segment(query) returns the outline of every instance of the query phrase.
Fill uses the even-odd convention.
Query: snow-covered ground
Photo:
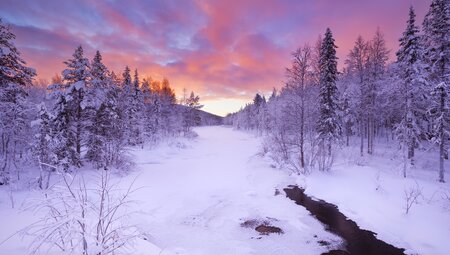
[[[134,187],[139,188],[132,197],[136,202],[130,210],[134,212],[129,220],[136,225],[141,233],[147,240],[138,239],[131,254],[295,254],[300,251],[304,254],[319,254],[331,248],[322,246],[317,241],[324,240],[338,246],[341,239],[325,231],[323,226],[303,208],[281,195],[275,195],[275,191],[295,182],[285,171],[271,168],[269,162],[257,155],[260,148],[260,139],[250,134],[234,130],[227,127],[203,127],[195,130],[200,136],[193,140],[177,139],[160,145],[153,149],[136,149],[133,153],[137,169],[123,177],[115,177],[125,187],[135,180]],[[19,206],[30,197],[39,195],[39,191],[17,191],[13,195],[17,207],[12,210],[7,188],[2,187],[0,201],[0,240],[3,240],[18,230],[38,219],[38,215],[30,211],[22,211]],[[263,237],[253,229],[241,227],[241,223],[249,219],[265,220],[282,229],[284,234],[273,234]],[[21,240],[19,236],[14,236],[0,245],[1,254],[26,254],[29,237]],[[92,171],[86,171],[88,177]]]
[[[298,176],[296,183],[305,188],[307,194],[334,204],[348,217],[356,222],[361,228],[370,230],[378,234],[378,238],[400,248],[405,248],[407,254],[428,254],[441,255],[450,254],[450,183],[437,183],[437,153],[416,151],[416,166],[408,171],[408,178],[402,178],[402,161],[397,148],[379,144],[373,156],[359,157],[359,147],[344,148],[340,151],[332,171],[328,173],[313,172],[310,176]],[[407,215],[406,206],[405,192],[418,191],[417,203],[413,203]],[[449,168],[448,161],[445,168]],[[450,178],[447,171],[447,180]]]
[[[415,169],[410,170],[408,179],[401,178],[401,160],[392,153],[396,148],[379,147],[374,156],[359,158],[357,150],[351,149],[342,149],[331,173],[314,172],[308,176],[294,176],[283,170],[271,168],[270,159],[258,156],[261,146],[261,139],[249,133],[234,130],[228,127],[202,127],[195,130],[200,135],[192,140],[179,138],[164,142],[154,148],[136,149],[132,152],[136,169],[124,176],[113,176],[125,188],[135,180],[134,187],[139,188],[131,197],[136,201],[128,210],[133,212],[127,221],[137,226],[144,240],[140,237],[128,251],[131,254],[296,254],[319,254],[338,245],[341,239],[325,231],[323,226],[304,209],[285,197],[282,189],[290,184],[296,183],[305,188],[307,194],[338,205],[341,211],[363,228],[376,232],[379,238],[400,248],[406,248],[409,254],[424,254],[445,255],[450,251],[450,183],[436,183],[436,173],[433,169],[435,160],[429,157],[434,154],[420,153]],[[23,209],[31,198],[41,196],[40,191],[26,190],[9,192],[9,187],[0,187],[0,242],[38,219],[39,213]],[[27,254],[30,238],[15,235],[0,245],[1,254]],[[282,229],[284,234],[261,235],[252,228],[241,227],[241,223],[250,219],[265,220]],[[413,204],[408,214],[405,214],[405,193],[409,190],[420,190],[417,204]],[[332,242],[327,248],[317,244],[321,240]],[[94,171],[86,169],[82,173],[89,179]],[[275,189],[281,190],[281,195],[275,195]],[[14,201],[15,207],[11,209],[11,201]]]

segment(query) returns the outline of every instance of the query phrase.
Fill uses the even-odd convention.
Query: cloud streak
[[[420,22],[429,4],[422,0],[377,1],[355,0],[330,1],[322,0],[313,1],[275,0],[259,1],[255,0],[237,1],[222,0],[164,1],[92,1],[88,0],[72,1],[26,1],[2,0],[0,16],[10,23],[17,36],[16,44],[29,64],[37,69],[38,77],[48,79],[63,69],[63,61],[69,58],[77,45],[82,44],[91,58],[96,50],[101,50],[107,65],[116,72],[121,72],[125,65],[138,69],[143,76],[151,76],[157,79],[168,77],[178,93],[185,87],[198,93],[209,102],[221,100],[210,109],[220,114],[237,109],[235,101],[248,100],[254,93],[270,91],[272,87],[280,87],[284,79],[284,69],[289,65],[291,52],[297,47],[307,42],[314,43],[327,26],[333,30],[338,47],[338,55],[341,64],[359,34],[369,40],[379,26],[382,31],[393,54],[397,48],[397,42],[405,25],[409,5],[415,5]],[[227,107],[224,98],[235,100]]]

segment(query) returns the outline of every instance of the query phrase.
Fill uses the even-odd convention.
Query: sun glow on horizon
[[[251,102],[251,99],[245,100],[247,99],[235,98],[220,98],[216,99],[212,99],[201,101],[201,103],[205,106],[201,109],[207,112],[211,113],[224,117],[229,113],[237,112],[238,111],[248,103]]]

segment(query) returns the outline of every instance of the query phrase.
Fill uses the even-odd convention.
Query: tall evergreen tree
[[[142,133],[141,117],[142,117],[140,113],[142,109],[143,105],[143,97],[142,92],[139,86],[140,85],[139,78],[137,70],[135,70],[134,77],[133,81],[131,77],[130,70],[127,66],[123,74],[123,99],[122,107],[125,120],[125,134],[127,141],[128,145],[136,145],[142,143]]]
[[[176,102],[176,97],[174,92],[170,85],[169,80],[165,78],[162,82],[160,92],[158,95],[158,99],[160,110],[160,118],[159,122],[160,126],[159,127],[164,133],[168,134],[172,134],[177,132],[177,127],[182,127],[177,122],[181,119],[177,116],[178,114],[174,106]]]
[[[90,73],[91,79],[87,91],[87,96],[88,106],[86,109],[86,116],[88,123],[86,128],[87,134],[87,138],[86,145],[87,149],[86,158],[97,165],[97,167],[101,167],[105,165],[105,158],[107,138],[113,133],[112,130],[107,130],[112,128],[113,122],[117,122],[113,114],[115,105],[108,102],[111,98],[107,98],[110,88],[109,72],[106,67],[102,62],[102,57],[99,51],[97,51],[91,65]]]
[[[62,109],[62,114],[68,114],[68,129],[74,134],[67,137],[74,140],[69,142],[75,146],[75,153],[70,155],[71,157],[69,160],[72,165],[77,167],[81,167],[81,151],[83,136],[85,128],[85,117],[84,112],[88,104],[87,100],[85,99],[86,93],[86,87],[88,84],[90,77],[90,64],[88,59],[84,57],[84,53],[81,45],[74,51],[73,58],[64,62],[67,67],[62,73],[65,91],[64,106],[68,109]]]
[[[184,129],[185,132],[190,130],[191,127],[196,126],[201,124],[201,120],[198,109],[199,110],[204,106],[200,104],[200,98],[199,96],[194,94],[194,92],[191,92],[190,96],[186,98],[185,106],[187,107],[184,113],[184,119],[183,123]]]
[[[66,172],[71,166],[80,164],[81,160],[76,150],[76,134],[73,128],[72,113],[68,104],[64,91],[60,91],[62,84],[54,84],[50,87],[54,89],[53,94],[56,99],[55,103],[53,108],[54,116],[52,120],[53,124],[52,133],[52,137],[54,138],[55,142],[54,152],[57,158],[57,165],[61,166]]]
[[[437,143],[439,148],[439,181],[444,183],[444,160],[448,159],[450,123],[450,116],[448,99],[450,83],[450,27],[449,23],[450,15],[450,1],[446,0],[433,0],[423,22],[423,32],[422,41],[424,45],[424,51],[427,73],[427,78],[432,87],[432,104],[428,107],[431,114],[432,130],[434,138],[433,141]]]
[[[320,113],[317,125],[318,139],[321,153],[327,153],[330,157],[332,153],[332,144],[340,139],[341,131],[341,125],[338,116],[338,105],[336,79],[337,81],[337,63],[336,50],[337,46],[335,45],[331,30],[327,28],[320,52],[319,66],[320,76],[320,90],[319,99],[320,103],[319,108]]]
[[[142,116],[143,126],[143,135],[147,138],[149,138],[153,136],[156,132],[156,128],[154,120],[154,103],[155,95],[151,88],[151,85],[152,81],[150,77],[143,79],[141,88],[143,96]]]
[[[40,189],[48,188],[50,176],[50,173],[55,170],[47,165],[52,165],[57,163],[56,156],[53,152],[54,150],[53,145],[55,141],[53,137],[52,127],[52,123],[53,117],[48,111],[44,104],[42,103],[38,105],[38,119],[34,122],[38,126],[37,131],[35,135],[32,148],[34,157],[36,158],[39,164],[40,170],[41,168],[40,175],[38,182]]]
[[[397,125],[396,130],[397,136],[405,153],[411,164],[414,164],[414,152],[415,148],[418,144],[421,131],[419,124],[419,115],[424,112],[420,104],[420,99],[423,94],[423,81],[422,72],[423,66],[420,57],[422,51],[419,41],[418,28],[415,24],[415,14],[412,6],[409,11],[409,18],[407,22],[407,26],[405,31],[400,39],[400,48],[396,54],[397,56],[397,63],[400,68],[400,79],[402,83],[401,89],[403,92],[404,97],[403,108],[403,114],[401,122]],[[404,177],[406,177],[406,158],[403,173]]]
[[[20,53],[15,46],[13,42],[15,36],[11,31],[10,27],[0,19],[0,136],[0,184],[7,184],[9,180],[9,171],[20,159],[15,157],[24,151],[27,143],[26,132],[29,125],[26,119],[26,111],[28,107],[26,103],[27,93],[23,87],[31,84],[33,79],[36,74],[34,69],[27,67],[25,61],[20,57]]]
[[[140,87],[140,82],[138,72],[135,68],[133,84],[132,106],[134,117],[133,115],[132,121],[132,125],[134,126],[133,130],[133,134],[134,144],[141,144],[143,141],[143,130],[142,115],[144,99],[142,91]]]
[[[427,70],[429,74],[431,81],[437,85],[441,82],[449,79],[450,53],[450,26],[449,22],[450,16],[450,1],[446,0],[432,0],[429,10],[424,19],[423,24],[423,33],[422,40],[424,48],[424,54],[427,65]]]
[[[132,120],[134,113],[132,107],[131,107],[133,95],[133,89],[132,80],[129,67],[127,65],[122,75],[122,92],[120,104],[121,111],[123,115],[124,122],[123,123],[124,133],[127,143],[128,144],[132,144],[131,138],[132,136]]]

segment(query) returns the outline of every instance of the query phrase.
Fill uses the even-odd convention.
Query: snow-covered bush
[[[418,203],[418,199],[421,195],[422,197],[422,190],[420,186],[416,183],[415,185],[405,189],[404,192],[405,205],[404,210],[405,208],[405,214],[408,214],[413,204],[417,204]]]
[[[66,173],[58,172],[62,176],[60,184],[52,187],[43,194],[43,198],[34,200],[29,208],[34,210],[38,213],[42,213],[41,219],[23,230],[23,234],[33,237],[30,248],[32,254],[39,254],[45,251],[59,250],[64,254],[93,254],[97,255],[118,254],[125,248],[130,245],[137,236],[138,232],[135,226],[127,224],[127,218],[129,214],[127,207],[131,203],[130,196],[133,191],[131,186],[124,190],[120,189],[117,184],[111,184],[110,172],[102,170],[97,179],[98,183],[91,185],[85,182],[83,177],[75,178]]]

